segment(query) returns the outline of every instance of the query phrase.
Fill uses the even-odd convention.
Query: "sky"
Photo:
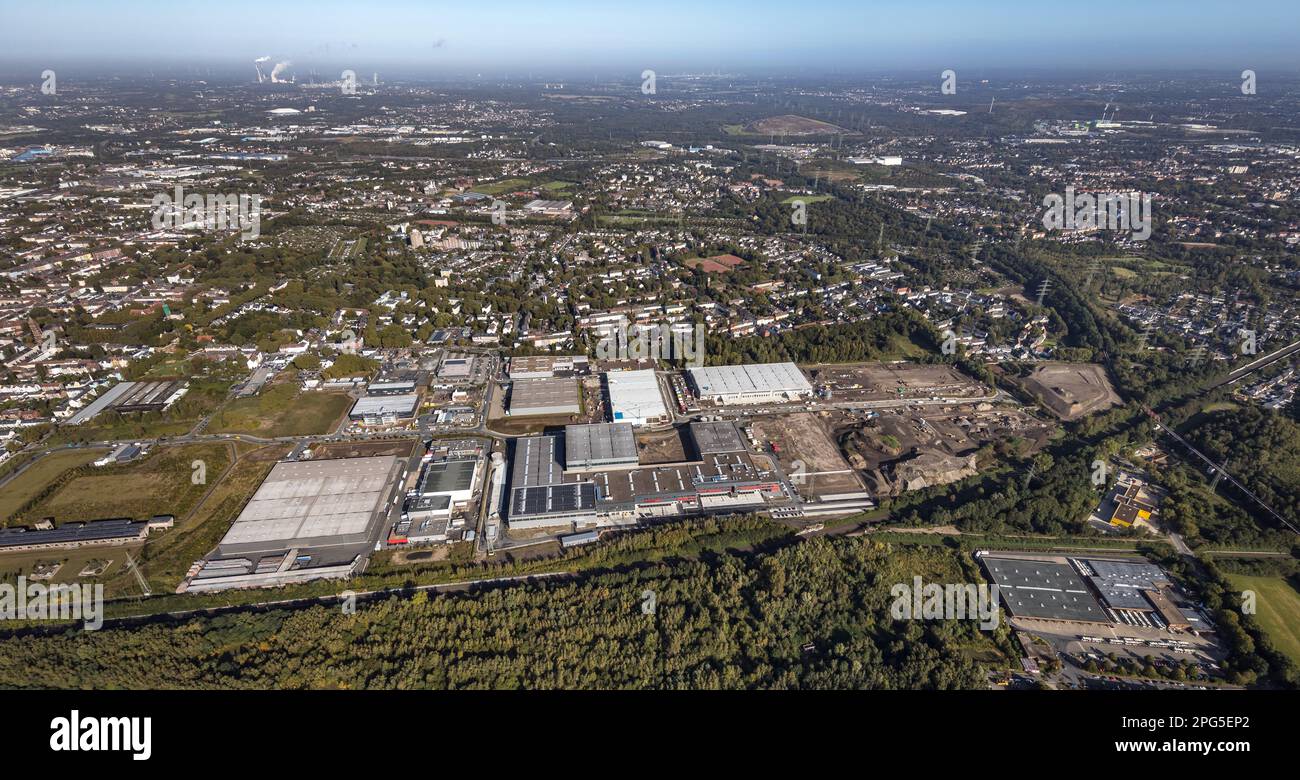
[[[54,0],[45,3],[1,0],[5,22],[0,28],[0,59],[47,68],[70,62],[164,62],[176,65],[248,67],[258,57],[292,61],[298,71],[349,66],[364,74],[373,69],[515,75],[619,71],[808,73],[961,69],[1096,70],[1270,69],[1297,72],[1300,4],[1297,0],[1132,0],[1127,3],[1011,0],[462,0],[454,3],[431,0],[227,0],[209,3],[168,0]]]

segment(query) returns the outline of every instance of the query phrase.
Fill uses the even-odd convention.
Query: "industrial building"
[[[977,554],[989,576],[998,587],[1003,603],[1011,616],[1052,620],[1097,623],[1111,623],[1083,581],[1072,567],[1065,561],[1018,558]]]
[[[405,459],[393,456],[276,463],[206,562],[191,573],[182,587],[190,592],[281,585],[313,579],[347,577],[354,573],[381,535],[390,511],[400,497],[398,489],[406,474]]]
[[[742,452],[746,451],[746,446],[735,424],[731,422],[714,421],[691,423],[689,427],[691,438],[701,456],[721,453]]]
[[[1015,617],[1185,631],[1193,629],[1209,630],[1212,623],[1193,606],[1177,606],[1176,585],[1162,568],[1142,559],[1081,558],[1019,554],[981,553],[975,554],[999,588],[1005,607]]]
[[[574,472],[634,467],[638,465],[637,447],[631,424],[622,423],[612,424],[572,425],[565,427],[565,469]]]
[[[367,395],[372,396],[397,396],[410,395],[416,393],[416,382],[412,380],[396,380],[394,381],[381,381],[371,382],[367,388]]]
[[[1070,560],[1090,585],[1114,622],[1143,627],[1168,627],[1175,630],[1189,630],[1197,616],[1194,610],[1184,611],[1174,605],[1170,595],[1173,585],[1171,578],[1159,567],[1146,561],[1090,558]]]
[[[135,521],[128,519],[112,519],[87,522],[69,522],[57,527],[32,529],[21,527],[0,528],[0,549],[6,552],[60,548],[69,549],[90,546],[121,544],[145,539],[151,527],[150,521]]]
[[[609,398],[610,417],[612,422],[622,422],[637,426],[651,425],[666,422],[671,419],[664,402],[655,371],[647,369],[610,371],[605,374],[605,382]]]
[[[542,436],[517,440],[511,479],[509,521],[512,528],[521,529],[590,525],[595,522],[595,485],[589,482],[563,484],[563,467],[559,460],[559,437]]]
[[[430,462],[426,465],[418,483],[415,493],[420,497],[447,496],[453,506],[462,507],[471,500],[479,471],[479,459],[454,459]]]
[[[560,376],[572,376],[588,373],[588,358],[584,356],[522,356],[510,358],[508,375],[511,380],[538,379]]]
[[[813,393],[812,385],[793,362],[765,364],[692,368],[688,371],[694,391],[701,400],[721,405],[738,405],[785,402],[810,397]]]
[[[513,417],[556,415],[574,415],[580,413],[581,408],[577,383],[574,379],[553,377],[549,378],[516,380],[511,385],[508,407],[508,414]]]
[[[765,460],[757,461],[744,451],[715,451],[732,449],[725,431],[706,428],[697,429],[708,439],[702,447],[711,451],[689,461],[643,466],[636,459],[637,446],[629,424],[566,427],[563,444],[555,435],[518,439],[510,479],[510,496],[507,520],[511,530],[574,530],[635,524],[649,518],[761,510],[789,503],[790,491]]]
[[[103,412],[109,410],[123,413],[136,412],[162,411],[168,408],[187,392],[187,387],[185,381],[122,382],[116,385],[68,420],[68,425],[81,425]]]
[[[472,377],[476,358],[472,355],[453,355],[447,354],[442,360],[437,371],[437,377],[441,380],[455,382],[465,381]]]
[[[349,413],[349,420],[367,425],[389,425],[415,417],[420,397],[416,394],[399,395],[367,396],[357,400]]]

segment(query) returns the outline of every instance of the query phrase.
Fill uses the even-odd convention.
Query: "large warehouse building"
[[[116,385],[68,420],[69,425],[81,425],[103,412],[109,410],[125,413],[135,412],[161,411],[168,408],[187,392],[186,382],[178,380],[173,381],[123,382]]]
[[[662,423],[671,419],[664,402],[654,369],[623,371],[611,371],[604,374],[609,397],[611,420],[616,423],[622,422],[640,426]]]
[[[793,362],[782,363],[694,368],[688,370],[695,391],[701,400],[721,405],[737,405],[784,402],[808,397],[813,394],[813,388],[808,380]]]
[[[404,459],[393,456],[277,463],[204,564],[187,579],[188,591],[205,591],[249,587],[277,586],[307,580],[350,576],[380,536],[398,494],[397,489],[405,474]]]
[[[565,468],[569,471],[586,471],[632,467],[638,465],[637,447],[631,423],[617,423],[613,424],[572,425],[565,428]]]
[[[579,414],[581,408],[577,383],[573,378],[551,378],[516,380],[511,385],[508,407],[508,414],[513,417]]]
[[[681,462],[641,465],[637,458],[637,445],[629,424],[567,426],[563,439],[553,435],[517,439],[512,471],[508,521],[511,530],[566,530],[635,524],[646,518],[761,510],[773,503],[784,505],[790,498],[789,488],[772,472],[770,463],[746,452],[732,423],[717,423],[710,427],[689,430],[706,438],[693,448],[699,455]],[[721,427],[731,425],[730,433]]]

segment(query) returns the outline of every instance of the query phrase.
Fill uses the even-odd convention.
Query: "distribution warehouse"
[[[562,415],[578,414],[581,410],[577,381],[571,378],[547,378],[514,380],[511,385],[508,406],[509,414],[514,417],[529,416]]]
[[[349,576],[377,540],[406,471],[404,459],[393,456],[277,463],[234,522],[209,559],[187,579],[189,591],[281,585],[311,579]]]
[[[664,403],[655,370],[609,371],[605,374],[612,420],[639,426],[661,423],[670,419]]]
[[[512,530],[571,529],[635,524],[646,518],[696,514],[761,510],[770,503],[786,504],[790,499],[789,490],[766,457],[745,452],[739,435],[731,423],[714,423],[707,427],[691,427],[687,435],[701,436],[693,454],[678,462],[641,465],[637,458],[637,444],[629,424],[571,425],[562,434],[517,439],[511,474],[508,523]]]
[[[736,405],[781,402],[811,396],[813,392],[811,384],[794,363],[781,363],[695,368],[689,369],[689,374],[695,390],[701,400],[723,405]]]

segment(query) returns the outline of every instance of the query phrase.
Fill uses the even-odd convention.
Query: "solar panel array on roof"
[[[520,488],[513,491],[510,516],[512,519],[595,510],[596,502],[596,493],[595,484],[588,482]]]
[[[115,519],[95,521],[84,523],[79,522],[67,523],[56,528],[45,530],[32,530],[24,528],[0,528],[0,548],[9,547],[99,541],[140,537],[145,533],[147,522],[127,519]]]

